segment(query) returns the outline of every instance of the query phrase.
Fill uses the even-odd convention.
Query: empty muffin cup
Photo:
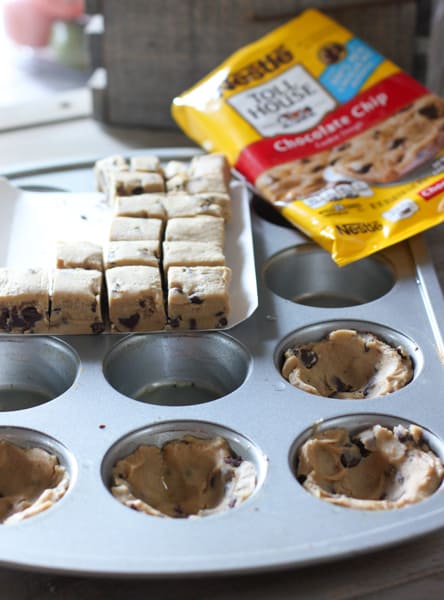
[[[73,478],[74,460],[65,448],[55,440],[39,432],[31,430],[11,427],[1,427],[0,432],[0,523],[13,524],[34,516],[50,508],[64,496]]]
[[[11,411],[29,408],[49,401],[61,395],[71,387],[75,380],[78,372],[80,361],[73,349],[63,342],[54,338],[46,337],[17,336],[13,337],[0,337],[0,362],[2,366],[0,373],[0,411]]]
[[[353,306],[364,304],[381,297],[390,291],[396,280],[394,271],[388,261],[380,257],[374,256],[366,258],[341,268],[333,262],[330,254],[313,244],[307,243],[288,248],[272,256],[265,264],[263,274],[265,283],[268,288],[279,296],[299,304],[329,308]]]
[[[113,348],[105,358],[103,368],[106,379],[116,390],[132,399],[153,404],[178,406],[198,404],[211,401],[226,395],[239,388],[247,376],[250,366],[250,356],[244,347],[228,335],[219,332],[197,333],[171,333],[161,334],[134,335],[124,339]]]
[[[140,512],[154,516],[178,518],[210,516],[238,506],[253,494],[264,477],[266,461],[258,449],[245,438],[228,429],[208,423],[183,421],[158,424],[133,433],[118,442],[108,453],[104,460],[102,474],[105,484],[116,499],[124,505]]]
[[[390,329],[373,324],[355,321],[339,321],[314,325],[300,330],[282,342],[277,353],[277,365],[283,377],[296,387],[306,392],[320,396],[336,398],[367,399],[386,395],[402,388],[412,380],[420,361],[420,351],[412,340]],[[414,355],[416,359],[416,365],[413,359]]]
[[[369,510],[384,510],[398,508],[419,502],[431,496],[441,485],[444,473],[442,446],[437,438],[429,431],[400,419],[378,415],[355,415],[316,424],[295,443],[291,457],[293,471],[299,482],[310,494],[327,502],[349,508]]]

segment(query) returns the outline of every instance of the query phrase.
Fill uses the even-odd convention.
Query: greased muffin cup
[[[240,255],[249,264],[246,280],[236,274],[232,306],[244,315],[223,331],[170,331],[124,335],[74,336],[1,335],[0,354],[2,359],[0,428],[1,440],[13,433],[16,441],[25,446],[41,446],[54,452],[69,474],[69,486],[64,496],[46,511],[1,529],[0,564],[67,573],[110,575],[228,574],[316,563],[401,542],[444,525],[444,507],[441,484],[425,499],[388,510],[371,510],[327,502],[307,492],[297,477],[297,452],[315,431],[341,427],[353,433],[370,428],[419,427],[431,452],[443,461],[444,410],[438,391],[442,377],[444,348],[440,315],[444,313],[443,295],[422,238],[415,238],[343,269],[336,266],[325,252],[279,220],[259,199],[240,194],[236,197],[248,219],[232,249],[232,256]],[[113,494],[112,469],[141,446],[161,448],[172,441],[225,439],[233,453],[230,458],[252,464],[255,471],[254,489],[245,500],[209,514],[159,518],[153,513],[129,509]],[[286,348],[318,341],[337,329],[371,333],[396,349],[400,345],[411,360],[413,374],[406,384],[385,395],[341,398],[310,393],[291,384],[281,374]],[[96,221],[85,212],[86,193],[89,198],[94,185],[91,161],[11,173],[11,183],[26,187],[26,194],[44,207],[55,201],[50,189],[78,195],[78,217],[86,216],[85,227],[95,227]],[[171,160],[188,161],[197,151],[185,149],[154,149],[135,152],[130,156],[158,155],[164,165]],[[13,255],[17,252],[10,239],[6,240]]]

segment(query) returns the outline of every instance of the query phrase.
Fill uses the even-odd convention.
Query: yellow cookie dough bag
[[[307,10],[289,22],[235,53],[205,78],[173,100],[172,115],[188,136],[207,150],[225,153],[234,169],[293,224],[328,250],[339,265],[345,265],[444,221],[444,101],[429,92],[425,87],[343,27],[317,10]]]

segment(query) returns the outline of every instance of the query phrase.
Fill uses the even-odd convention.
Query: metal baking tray
[[[292,228],[258,198],[251,199],[251,214],[259,305],[253,313],[228,331],[118,336],[111,335],[59,337],[3,336],[0,341],[0,364],[22,383],[37,381],[53,398],[46,402],[31,398],[31,406],[0,412],[0,435],[24,444],[39,444],[56,452],[71,474],[69,493],[49,510],[19,524],[3,527],[0,542],[0,564],[63,573],[134,576],[225,574],[306,565],[361,553],[398,543],[444,526],[444,487],[421,503],[390,511],[361,511],[331,505],[308,494],[293,476],[292,460],[299,443],[316,422],[357,426],[377,422],[390,425],[411,422],[421,425],[433,450],[444,459],[444,404],[441,398],[444,352],[442,322],[444,303],[439,283],[421,236],[340,269],[323,250]],[[248,500],[232,510],[209,517],[181,519],[158,518],[133,511],[118,503],[108,491],[110,469],[117,459],[142,442],[161,442],[186,432],[207,436],[222,434],[239,454],[255,463],[258,474],[257,490]],[[390,342],[403,344],[414,358],[415,378],[404,388],[380,399],[342,400],[312,396],[291,386],[279,373],[283,350],[289,342],[321,336],[326,330],[344,326],[373,331]],[[12,169],[6,174],[15,185],[49,194],[54,187],[68,192],[87,192],[93,190],[92,158],[65,164]],[[169,403],[169,393],[157,395],[156,404],[132,399],[146,377],[159,377],[170,382],[188,373],[201,391],[216,390],[219,397],[189,394]],[[149,149],[164,159],[190,159],[195,150]]]

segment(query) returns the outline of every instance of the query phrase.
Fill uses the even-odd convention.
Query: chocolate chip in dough
[[[127,318],[119,318],[118,320],[120,324],[129,329],[133,329],[137,324],[139,322],[140,316],[140,315],[136,313]]]
[[[193,294],[189,296],[189,299],[192,304],[197,304],[199,305],[203,303],[205,301],[196,294]]]
[[[8,323],[9,318],[10,314],[8,309],[3,307],[0,313],[0,329],[2,329],[8,331],[10,330]]]
[[[348,468],[352,468],[356,466],[360,463],[362,457],[359,455],[353,454],[349,452],[345,452],[340,455],[340,461],[343,467]]]
[[[98,334],[102,333],[105,329],[105,326],[103,322],[95,322],[91,324],[91,329],[93,334]]]
[[[365,446],[362,441],[358,438],[352,438],[351,440],[353,444],[357,447],[362,457],[366,457],[370,455],[371,453]]]
[[[310,369],[317,363],[318,359],[317,353],[313,351],[305,348],[301,348],[299,352],[300,352],[300,356],[301,360],[306,368]]]

